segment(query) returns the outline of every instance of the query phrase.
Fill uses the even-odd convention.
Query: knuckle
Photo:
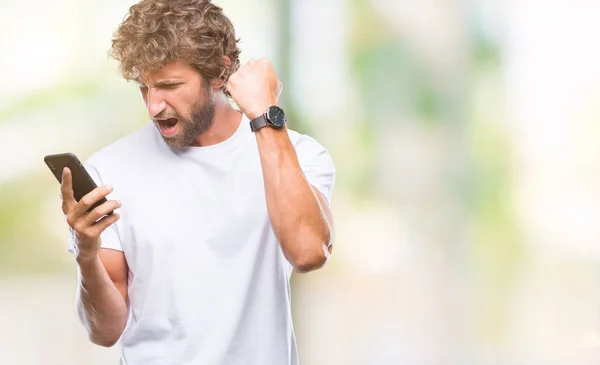
[[[96,236],[93,231],[94,230],[89,229],[85,229],[78,232],[80,238],[85,239],[94,239]]]
[[[80,204],[83,206],[90,206],[94,203],[93,202],[91,197],[86,195],[86,196],[81,199],[79,203]]]
[[[81,235],[84,230],[85,232],[85,228],[80,222],[76,222],[71,226],[75,232],[79,235]]]
[[[72,217],[74,216],[68,215],[66,219],[69,226],[75,228],[76,222],[77,224],[76,220]]]
[[[88,216],[95,222],[96,221],[102,216],[102,212],[101,214],[99,207],[97,207],[90,212]]]
[[[101,235],[99,234],[103,231],[98,227],[94,227],[93,230],[91,227],[90,229],[87,233],[86,239],[90,241],[94,241]]]

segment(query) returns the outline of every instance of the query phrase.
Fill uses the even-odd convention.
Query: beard
[[[214,96],[210,90],[204,89],[202,95],[192,107],[189,118],[184,117],[175,111],[171,113],[165,113],[168,117],[157,117],[156,119],[176,118],[178,131],[175,135],[167,136],[161,134],[166,143],[172,147],[181,148],[191,146],[199,135],[209,128],[213,121],[215,112],[215,103]],[[159,122],[155,120],[154,122],[160,130]]]

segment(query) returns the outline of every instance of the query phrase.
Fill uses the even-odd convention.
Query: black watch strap
[[[265,114],[262,114],[262,115],[250,121],[250,125],[251,129],[253,132],[259,129],[268,125],[268,122]]]

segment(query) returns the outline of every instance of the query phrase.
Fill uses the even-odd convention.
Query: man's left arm
[[[317,188],[309,184],[300,166],[295,149],[291,142],[286,129],[261,128],[256,134],[264,177],[267,207],[273,228],[280,242],[285,256],[298,272],[306,272],[320,268],[324,265],[331,251],[332,227],[332,215],[328,203]]]
[[[280,242],[284,255],[296,271],[303,273],[317,269],[323,266],[331,253],[333,229],[332,214],[328,202],[320,191],[308,181],[302,169],[295,149],[285,126],[281,128],[262,127],[255,132],[263,171],[268,212],[275,234]],[[251,61],[230,77],[227,87],[238,107],[251,120],[263,114],[270,105],[277,105],[277,99],[281,90],[281,86],[269,61],[265,59]]]

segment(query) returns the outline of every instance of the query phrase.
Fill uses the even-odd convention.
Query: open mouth
[[[176,118],[168,118],[164,119],[156,119],[156,122],[163,136],[169,136],[173,135],[177,132],[178,128],[178,119]]]

